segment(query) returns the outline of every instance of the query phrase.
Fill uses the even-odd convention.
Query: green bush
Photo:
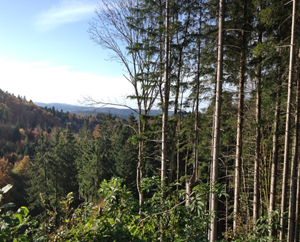
[[[144,179],[142,188],[145,195],[143,206],[140,207],[137,200],[133,197],[132,193],[123,185],[123,180],[119,178],[113,178],[109,181],[104,180],[101,185],[99,192],[101,196],[100,204],[84,203],[75,209],[71,205],[73,201],[73,194],[71,193],[65,198],[60,201],[60,207],[61,209],[59,219],[63,219],[57,223],[57,212],[51,211],[45,208],[45,212],[43,222],[37,222],[35,219],[28,217],[28,208],[22,207],[16,212],[9,211],[1,212],[1,230],[0,241],[101,241],[105,242],[116,241],[157,241],[161,239],[164,241],[207,241],[207,232],[209,228],[210,215],[206,208],[206,200],[207,195],[210,191],[207,185],[195,186],[190,197],[190,206],[185,206],[186,195],[184,190],[176,190],[176,184],[160,188],[160,180],[156,177]],[[1,190],[1,197],[11,188],[11,184]],[[2,211],[10,208],[13,204],[6,204],[1,207]],[[213,191],[222,194],[223,189],[219,187]],[[167,197],[163,200],[163,193],[167,193]]]

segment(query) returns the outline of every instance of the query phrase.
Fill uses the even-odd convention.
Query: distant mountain
[[[63,110],[63,112],[67,112],[76,114],[77,115],[88,115],[100,113],[110,113],[113,115],[119,116],[124,118],[128,117],[132,112],[136,118],[137,117],[137,113],[130,109],[126,109],[107,107],[100,107],[102,108],[96,107],[90,107],[84,106],[74,105],[59,103],[47,103],[35,102],[36,105],[42,107],[53,107],[58,110]],[[149,115],[156,115],[161,113],[161,111],[159,110],[152,110]],[[170,116],[174,112],[169,112]]]

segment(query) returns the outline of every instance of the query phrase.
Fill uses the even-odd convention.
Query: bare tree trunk
[[[254,176],[254,188],[253,209],[253,221],[255,224],[259,216],[259,207],[260,203],[259,190],[259,178],[260,156],[260,151],[261,139],[260,128],[261,106],[261,64],[262,60],[260,55],[258,59],[257,80],[256,78],[256,128],[255,155]],[[261,44],[262,40],[262,35],[260,31],[259,36],[259,41]]]
[[[199,112],[199,98],[200,78],[200,67],[201,47],[201,41],[200,36],[201,26],[201,22],[200,22],[198,46],[198,53],[197,70],[197,74],[196,93],[196,101],[195,114],[194,133],[195,131],[194,138],[194,155],[193,160],[194,158],[193,167],[193,174],[192,183],[194,186],[194,183],[198,181],[198,132]],[[201,16],[200,19],[201,21]]]
[[[300,215],[299,217],[300,207],[300,165],[298,160],[298,165],[297,184],[296,199],[296,203],[295,222],[295,231],[294,242],[299,242],[299,221]],[[299,95],[300,89],[299,91],[300,81],[300,65],[299,67],[300,61],[300,49],[298,49],[298,56],[297,61],[298,59],[297,67],[298,65],[297,72],[297,77],[296,75],[297,80],[297,84],[298,86],[297,91],[298,103],[296,107],[297,108],[298,116],[299,116]],[[294,124],[297,125],[298,125],[299,119],[298,122]]]
[[[177,158],[177,162],[176,166],[177,164],[176,173],[176,183],[177,181],[176,189],[178,192],[179,188],[179,180],[180,164],[180,155],[179,151],[180,145],[179,138],[177,141],[177,151],[176,149],[177,155],[176,154]],[[181,132],[180,131],[180,121],[177,122],[179,123],[177,128],[178,129],[177,133]]]
[[[279,66],[278,71],[279,75],[278,79],[278,83],[276,89],[276,98],[275,117],[274,124],[273,139],[272,143],[273,143],[272,155],[271,174],[270,191],[269,216],[275,209],[275,204],[276,188],[277,178],[276,180],[277,174],[278,153],[278,136],[279,125],[280,109],[281,101],[280,103],[281,91],[281,66]],[[274,228],[271,228],[270,232],[270,236],[274,236],[275,234]],[[271,225],[273,221],[272,219],[269,221]]]
[[[233,228],[235,232],[236,230],[238,225],[237,224],[238,220],[239,208],[239,198],[241,183],[241,166],[242,144],[242,132],[243,118],[244,86],[244,61],[242,60],[243,56],[243,54],[241,54],[241,64],[240,71],[239,92],[238,111],[237,128],[237,132],[236,149],[235,170],[235,176],[234,197],[234,215]]]
[[[245,71],[245,47],[246,41],[245,32],[242,28],[242,45],[240,56],[240,69],[239,86],[238,107],[237,130],[236,150],[235,167],[235,175],[234,198],[234,211],[233,230],[236,231],[238,224],[237,226],[239,211],[239,197],[241,185],[241,167],[242,145],[243,122],[244,110],[244,89],[245,77],[244,79]],[[245,19],[246,11],[247,1],[244,1],[243,12],[243,19]],[[243,22],[243,29],[245,27]]]
[[[296,178],[297,172],[298,150],[298,133],[299,111],[299,82],[297,78],[296,98],[295,111],[295,119],[294,138],[293,151],[291,169],[290,193],[289,204],[289,209],[288,218],[289,216],[288,225],[288,234],[287,238],[292,242],[294,241],[295,232],[296,204],[297,182]]]
[[[141,141],[139,141],[138,146],[138,162],[137,167],[136,182],[139,199],[139,205],[141,206],[143,202],[143,194],[141,190],[142,181],[143,177],[142,169],[143,165],[143,142]],[[138,133],[139,135],[142,134],[142,125],[140,117],[141,113],[142,115],[141,102],[139,101],[137,101],[138,105],[138,113],[139,117],[138,122]],[[141,213],[141,209],[140,207],[139,213]]]
[[[178,138],[177,143],[177,184],[176,186],[178,192],[179,189],[179,185],[178,187],[179,181],[180,165],[180,151],[179,153],[180,146],[180,142]],[[180,132],[181,126],[181,115],[180,113],[178,122],[177,127],[177,131],[178,137]],[[183,97],[181,97],[180,108],[181,111],[182,107]]]
[[[225,231],[228,231],[228,225],[229,209],[229,200],[228,196],[226,196],[225,205]],[[229,194],[228,193],[229,180],[228,165],[228,159],[226,159],[226,165],[225,163],[226,168],[225,172],[226,176],[226,182],[225,193]],[[227,148],[227,155],[229,155],[228,150],[228,145]]]
[[[141,206],[143,202],[143,195],[141,189],[141,184],[143,176],[142,171],[143,163],[142,165],[143,153],[143,145],[141,141],[138,144],[138,161],[137,168],[136,181],[137,189],[139,197],[139,205]],[[139,117],[138,124],[139,134],[141,134],[141,121]],[[139,212],[141,213],[141,209]],[[140,109],[139,112],[140,114]]]
[[[216,92],[215,103],[214,124],[213,149],[212,154],[211,185],[215,185],[218,181],[218,171],[219,147],[220,127],[221,105],[222,82],[223,76],[223,33],[224,11],[224,0],[219,0],[219,12],[218,35],[218,56],[217,69]],[[217,194],[212,192],[210,199],[210,208],[214,214],[211,220],[210,230],[211,229],[209,238],[210,242],[216,241],[217,237],[217,210],[218,198]]]
[[[166,20],[165,27],[165,56],[164,85],[163,105],[162,120],[162,146],[161,167],[161,187],[165,187],[166,171],[166,164],[167,160],[166,155],[167,155],[166,151],[167,147],[167,127],[168,113],[169,91],[169,32],[168,34],[169,28],[169,0],[166,0],[166,7],[165,22]],[[166,195],[164,191],[163,196],[164,199]]]
[[[173,178],[175,159],[175,151],[176,143],[178,143],[177,127],[178,118],[178,101],[179,95],[180,75],[180,71],[178,71],[177,81],[176,86],[176,90],[174,106],[174,113],[175,121],[177,121],[177,122],[174,122],[173,128],[173,132],[174,136],[172,142],[172,150],[170,166],[169,183],[169,184],[173,182]],[[181,57],[179,58],[181,62]],[[181,54],[179,55],[181,56]],[[179,69],[181,69],[180,67]]]
[[[190,197],[191,189],[190,191],[191,187],[190,180],[188,176],[188,161],[189,151],[189,147],[187,147],[187,151],[185,163],[185,183],[186,195],[186,199],[185,206],[189,206],[190,204]],[[190,138],[189,136],[188,142],[190,142]]]
[[[289,137],[291,112],[291,108],[292,88],[292,82],[294,63],[294,41],[295,37],[294,34],[295,30],[296,0],[293,0],[293,9],[292,18],[291,37],[290,54],[289,67],[289,76],[288,85],[287,104],[286,119],[285,140],[284,157],[283,176],[282,189],[281,206],[281,210],[280,225],[282,228],[279,239],[284,241],[285,235],[285,226],[284,213],[286,212],[286,208],[287,180],[288,163],[289,149]]]

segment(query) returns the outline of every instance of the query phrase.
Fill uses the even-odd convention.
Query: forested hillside
[[[137,103],[137,120],[132,114],[126,121],[106,114],[96,126],[91,125],[94,116],[80,123],[74,120],[85,120],[69,114],[63,120],[64,114],[49,108],[40,111],[24,98],[14,99],[8,94],[3,95],[15,105],[2,104],[3,125],[7,126],[5,119],[10,120],[12,146],[16,146],[34,126],[20,115],[10,114],[8,109],[22,104],[32,108],[31,113],[44,112],[47,118],[39,123],[44,132],[38,130],[32,155],[27,156],[21,152],[24,157],[19,163],[6,158],[12,151],[3,150],[1,172],[8,178],[1,185],[14,183],[14,189],[22,190],[22,198],[15,197],[9,186],[2,190],[6,201],[27,201],[32,218],[28,218],[27,208],[1,214],[6,238],[23,236],[28,240],[69,241],[291,241],[299,241],[300,191],[299,135],[300,43],[299,12],[300,2],[271,0],[267,1],[184,0],[180,1],[136,0],[100,0],[88,32],[92,40],[102,48],[110,50],[113,60],[123,64],[125,78],[133,88],[134,93],[127,97]],[[154,116],[149,112],[158,107],[162,112]],[[206,108],[199,108],[205,102]]]
[[[0,188],[7,184],[14,184],[14,188],[11,192],[14,202],[18,205],[28,205],[27,194],[25,190],[28,173],[38,149],[39,139],[44,136],[51,137],[58,134],[68,126],[69,130],[76,134],[78,134],[80,128],[84,125],[91,130],[96,130],[107,116],[101,113],[91,116],[78,116],[74,114],[65,113],[54,108],[41,108],[35,105],[31,100],[27,101],[25,97],[16,97],[12,94],[0,90],[0,148],[1,166],[0,175],[1,173]],[[113,121],[117,118],[110,116]],[[8,196],[5,200],[9,200]]]

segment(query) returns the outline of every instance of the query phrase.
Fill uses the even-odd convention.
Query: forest
[[[114,104],[132,110],[132,114],[125,119],[108,114],[82,116],[61,112],[50,107],[39,108],[24,97],[16,97],[6,92],[0,91],[0,206],[0,241],[248,241],[299,241],[300,197],[299,118],[300,64],[300,34],[299,16],[300,2],[272,0],[99,0],[94,18],[90,20],[88,32],[91,39],[97,46],[111,51],[110,60],[121,63],[124,70],[124,79],[135,90],[127,98],[136,103],[137,110],[124,104]],[[86,104],[110,104],[86,98]],[[161,109],[161,114],[149,115],[152,109]]]

